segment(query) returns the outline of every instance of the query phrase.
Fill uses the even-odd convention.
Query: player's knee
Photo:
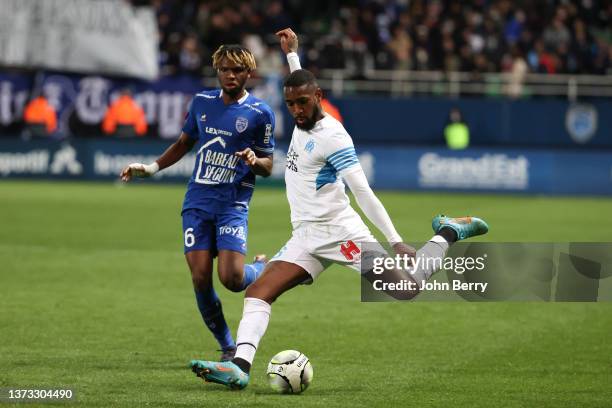
[[[206,272],[206,270],[202,269],[192,269],[191,272],[192,280],[194,288],[200,290],[204,290],[210,287],[212,284],[211,274]]]
[[[245,297],[249,297],[260,298],[259,293],[260,292],[258,288],[257,281],[248,286],[245,292]]]
[[[230,273],[226,271],[226,273],[220,273],[219,278],[222,284],[229,290],[233,292],[240,292],[243,288],[242,289],[243,281],[243,273]]]
[[[261,284],[257,279],[247,288],[245,293],[245,297],[250,297],[260,299],[267,302],[267,303],[272,304],[276,300],[277,296],[271,293],[271,291],[266,286]]]
[[[201,275],[192,275],[192,280],[194,288],[198,289],[199,290],[203,290],[208,289],[211,285],[212,284],[211,279],[205,277]]]

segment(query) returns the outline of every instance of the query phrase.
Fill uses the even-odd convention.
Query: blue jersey
[[[200,92],[194,96],[182,130],[189,136],[197,141],[195,147],[197,153],[193,173],[189,182],[183,205],[183,211],[193,208],[215,213],[221,211],[229,205],[248,207],[255,184],[255,175],[244,161],[233,154],[249,147],[259,156],[272,155],[274,146],[273,134],[275,123],[274,115],[270,107],[264,102],[248,93],[236,103],[225,105],[222,98],[221,90]]]

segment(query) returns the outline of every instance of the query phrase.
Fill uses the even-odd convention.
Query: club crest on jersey
[[[247,119],[243,117],[238,117],[236,120],[235,126],[237,131],[240,133],[244,132],[247,129],[248,125],[248,119]]]
[[[347,260],[352,261],[358,260],[360,258],[360,254],[361,252],[358,246],[351,240],[347,241],[347,242],[340,245],[340,251],[344,256]]]
[[[315,141],[312,139],[310,139],[306,144],[304,148],[304,149],[307,153],[311,153],[313,150],[315,146]]]

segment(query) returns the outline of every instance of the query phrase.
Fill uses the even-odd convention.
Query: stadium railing
[[[512,73],[482,73],[425,71],[389,71],[371,70],[364,73],[365,79],[359,80],[346,79],[346,73],[342,70],[323,70],[319,76],[321,85],[331,90],[334,95],[341,96],[348,92],[379,92],[399,96],[403,96],[415,94],[425,94],[445,96],[456,96],[468,94],[490,96],[503,96],[508,95],[512,86],[518,86],[520,90],[517,96],[521,97],[538,96],[551,96],[564,97],[570,100],[574,100],[579,97],[612,97],[612,76],[598,75],[542,74],[526,74],[522,81],[515,82]]]
[[[542,96],[561,97],[573,101],[582,97],[612,97],[612,75],[537,74],[533,73],[526,74],[518,83],[511,73],[481,73],[459,72],[387,70],[365,70],[360,79],[350,79],[355,76],[346,70],[327,70],[320,70],[318,77],[320,85],[337,97],[361,93],[387,95],[395,97],[418,95],[457,97],[464,95],[495,97],[512,97],[525,98]],[[204,80],[206,86],[217,87],[217,82],[213,74]]]

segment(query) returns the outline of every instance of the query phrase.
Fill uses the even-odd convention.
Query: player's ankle
[[[251,364],[247,361],[239,357],[237,358],[232,359],[232,363],[233,363],[238,366],[241,370],[247,374],[249,374],[251,366]]]
[[[453,243],[457,241],[458,237],[456,232],[451,228],[447,227],[442,227],[437,233],[437,235],[441,236],[449,243]]]

